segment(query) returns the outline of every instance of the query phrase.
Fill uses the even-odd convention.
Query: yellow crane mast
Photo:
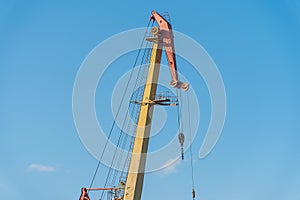
[[[134,143],[131,160],[127,177],[125,188],[124,196],[124,200],[137,200],[141,198],[142,189],[143,185],[144,175],[149,138],[151,126],[151,121],[153,113],[154,100],[156,95],[157,83],[159,74],[160,66],[162,51],[162,44],[159,40],[157,29],[158,28],[154,27],[152,32],[155,32],[154,38],[151,39],[153,43],[149,67],[144,91],[141,104]]]
[[[162,49],[164,46],[172,78],[170,83],[172,87],[181,88],[186,91],[189,85],[187,83],[183,83],[178,80],[176,61],[174,46],[174,42],[172,30],[170,23],[153,10],[151,18],[152,20],[158,22],[159,27],[152,28],[153,38],[147,38],[147,40],[153,42],[151,55],[146,82],[140,109],[133,149],[125,187],[124,200],[140,200],[142,192],[147,152],[151,126],[151,121],[153,113],[153,106],[158,102],[155,99],[158,79],[160,68]]]

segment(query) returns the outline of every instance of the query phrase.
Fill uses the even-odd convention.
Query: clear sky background
[[[0,132],[0,194],[2,199],[23,200],[78,199],[81,187],[89,184],[97,161],[88,153],[78,137],[72,115],[72,90],[77,71],[84,59],[95,46],[112,35],[130,29],[146,26],[152,10],[160,12],[169,11],[175,29],[192,37],[204,47],[215,61],[223,78],[227,94],[227,118],[221,138],[211,154],[201,161],[197,158],[202,136],[197,137],[194,147],[195,157],[195,186],[197,199],[214,200],[267,200],[300,200],[300,138],[299,134],[300,92],[299,82],[300,66],[300,0],[203,1],[195,1],[76,1],[18,1],[0,0],[0,7]],[[143,199],[191,199],[190,171],[188,162],[181,162],[166,173],[153,173],[147,174],[144,187]],[[128,62],[129,69],[133,62]]]

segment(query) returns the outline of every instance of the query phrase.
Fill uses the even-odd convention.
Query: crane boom
[[[171,87],[180,88],[185,91],[189,89],[189,85],[188,83],[184,83],[178,80],[177,66],[175,50],[174,43],[174,37],[171,24],[163,17],[155,11],[152,11],[152,15],[149,20],[156,21],[160,29],[160,36],[162,40],[163,46],[164,47],[171,75],[172,80],[170,82]]]
[[[161,58],[162,52],[162,44],[159,40],[157,33],[154,39],[153,38],[153,43],[150,61],[145,85],[139,114],[136,131],[128,174],[127,176],[124,195],[124,200],[140,200],[143,186],[144,174],[146,163],[146,159],[148,148],[149,139],[153,112],[153,106],[156,105],[152,103],[155,98],[160,67]]]
[[[178,105],[177,103],[173,103],[169,98],[158,98],[156,95],[162,54],[162,50],[164,47],[171,75],[171,80],[170,85],[175,88],[180,88],[185,91],[189,89],[189,84],[179,81],[177,70],[176,55],[174,45],[174,37],[171,24],[164,18],[153,10],[150,20],[156,21],[159,27],[152,27],[152,33],[153,37],[147,38],[145,40],[152,42],[151,55],[148,70],[141,101],[131,101],[134,103],[140,104],[139,112],[131,156],[129,167],[125,183],[121,182],[121,187],[99,188],[82,188],[81,193],[80,200],[89,200],[88,191],[98,190],[103,191],[110,191],[113,195],[118,191],[122,191],[120,197],[113,197],[112,200],[141,200],[144,178],[150,133],[153,113],[153,109],[155,105],[174,106]],[[182,133],[179,139],[183,147],[184,137]]]

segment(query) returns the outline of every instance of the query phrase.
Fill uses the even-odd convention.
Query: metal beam
[[[144,90],[143,97],[138,120],[132,155],[130,163],[129,170],[126,182],[124,196],[124,200],[140,200],[142,192],[144,178],[144,174],[146,162],[146,154],[147,156],[149,138],[151,126],[151,121],[153,113],[154,103],[149,103],[155,99],[160,66],[162,51],[162,44],[159,40],[158,35],[156,35],[156,38],[152,40],[153,44],[146,82]]]

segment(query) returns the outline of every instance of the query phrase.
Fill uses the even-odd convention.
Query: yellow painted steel
[[[161,58],[162,52],[162,45],[156,33],[156,38],[150,40],[153,42],[153,43],[150,61],[147,77],[142,100],[140,110],[134,143],[128,174],[126,182],[124,196],[124,200],[140,200],[142,192],[144,178],[144,174],[146,162],[146,158],[148,147],[149,138],[151,126],[151,120],[153,113],[154,106],[153,101],[155,98],[160,67]]]

